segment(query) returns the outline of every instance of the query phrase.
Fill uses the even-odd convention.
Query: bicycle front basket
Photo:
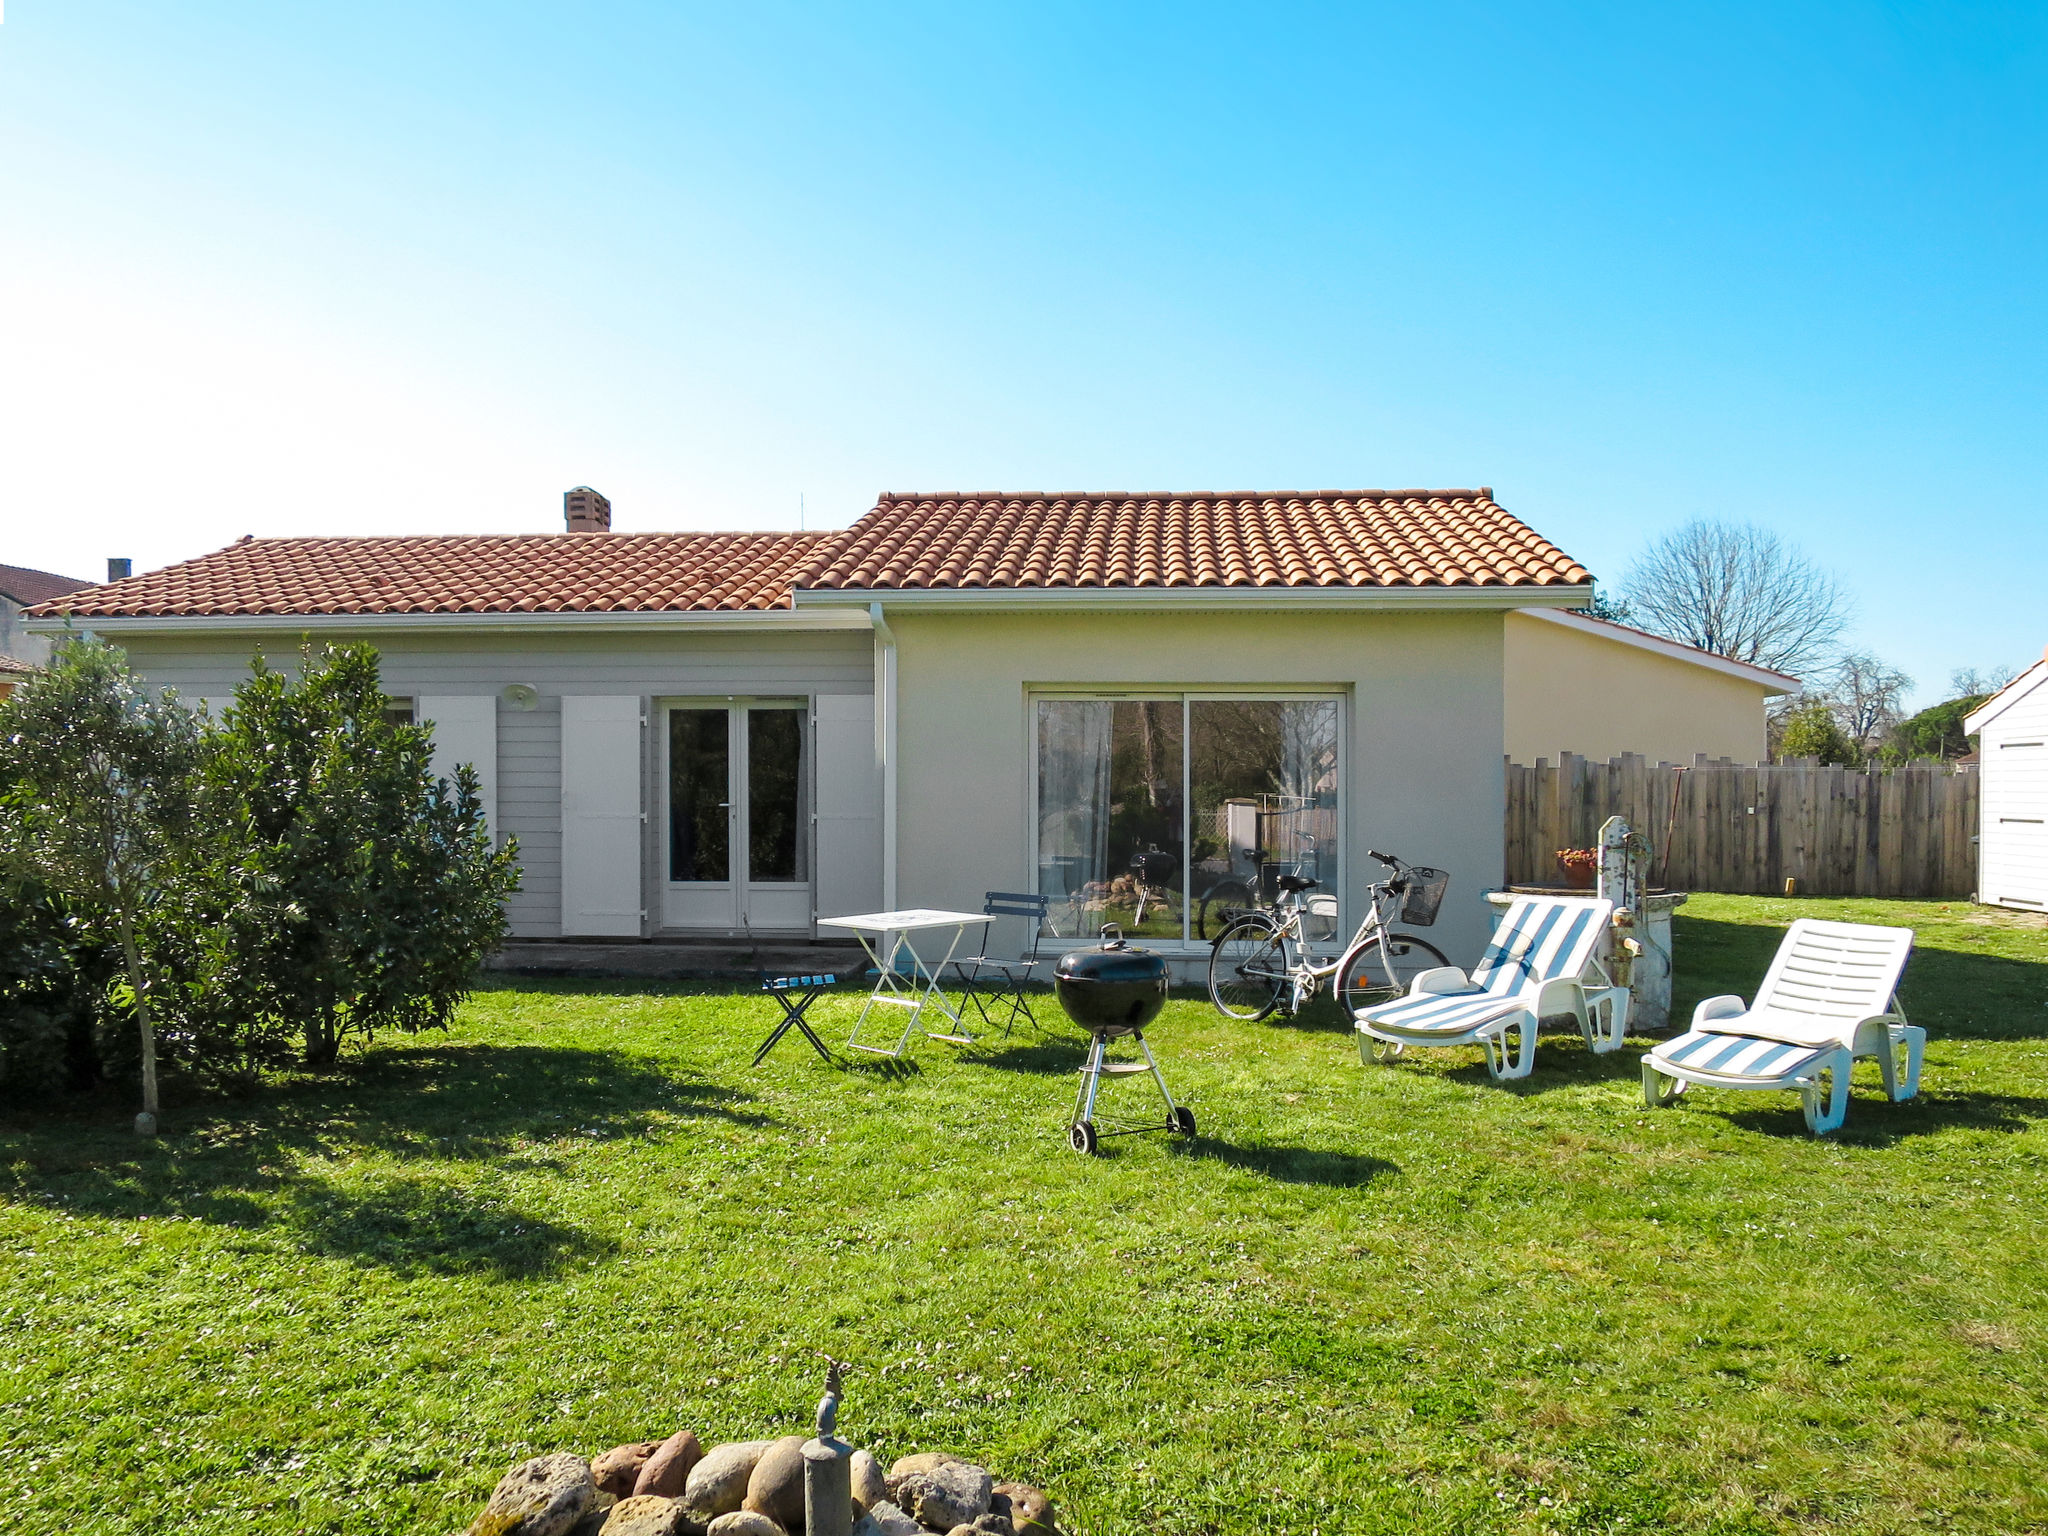
[[[1406,873],[1407,885],[1400,914],[1402,923],[1414,926],[1430,926],[1435,922],[1450,876],[1442,870],[1423,867],[1411,867]]]

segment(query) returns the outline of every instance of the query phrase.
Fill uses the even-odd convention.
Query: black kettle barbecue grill
[[[1070,1147],[1086,1155],[1096,1155],[1101,1137],[1162,1129],[1191,1138],[1195,1133],[1195,1118],[1190,1108],[1175,1103],[1142,1031],[1158,1015],[1168,998],[1169,982],[1165,958],[1155,951],[1128,945],[1115,924],[1103,926],[1101,946],[1073,951],[1061,956],[1056,968],[1055,989],[1060,1004],[1073,1021],[1089,1031],[1091,1040],[1070,1125]],[[1165,1102],[1165,1121],[1098,1127],[1093,1117],[1102,1077],[1150,1072]],[[1143,1062],[1110,1062],[1104,1058],[1110,1040],[1130,1036],[1144,1056]]]

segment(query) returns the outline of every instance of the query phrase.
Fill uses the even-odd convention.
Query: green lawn
[[[757,1072],[745,1064],[770,1015],[760,1000],[688,989],[535,984],[480,992],[449,1035],[378,1046],[333,1078],[284,1081],[247,1100],[172,1101],[168,1136],[138,1145],[119,1102],[7,1116],[0,1128],[0,1506],[9,1532],[449,1531],[464,1524],[509,1462],[696,1429],[707,1443],[799,1428],[816,1398],[821,1349],[852,1362],[842,1428],[883,1455],[947,1447],[1052,1490],[1069,1532],[2048,1530],[2048,1297],[2041,1232],[2048,1167],[2048,926],[1960,905],[1696,898],[1680,921],[1681,999],[1755,987],[1784,921],[1803,913],[1913,924],[1921,934],[1905,997],[1931,1038],[1921,1099],[1889,1106],[1866,1064],[1845,1131],[1824,1144],[1805,1136],[1794,1096],[1697,1093],[1667,1112],[1640,1107],[1635,1050],[1593,1059],[1574,1038],[1546,1036],[1532,1080],[1496,1088],[1468,1050],[1366,1070],[1333,1016],[1250,1027],[1177,1002],[1154,1034],[1173,1084],[1202,1119],[1193,1148],[1133,1137],[1093,1163],[1066,1151],[1063,1129],[1079,1048],[1065,1033],[974,1053],[926,1043],[911,1068],[829,1071],[793,1037]]]

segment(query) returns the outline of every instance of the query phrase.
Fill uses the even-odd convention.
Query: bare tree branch
[[[1903,718],[1898,705],[1904,694],[1912,685],[1912,678],[1886,665],[1870,652],[1847,652],[1839,658],[1831,677],[1830,700],[1846,733],[1867,751],[1873,751]]]
[[[1623,589],[1636,624],[1723,656],[1794,674],[1823,663],[1846,624],[1851,604],[1836,580],[1771,531],[1749,524],[1696,519],[1653,543],[1631,569]]]

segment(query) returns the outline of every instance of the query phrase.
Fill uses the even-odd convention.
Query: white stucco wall
[[[1600,761],[1635,752],[1654,762],[1690,763],[1697,753],[1751,764],[1767,758],[1766,703],[1779,689],[1631,645],[1608,635],[1580,631],[1534,616],[1511,612],[1506,621],[1505,753],[1521,765],[1569,752]]]
[[[1452,887],[1433,937],[1458,964],[1475,961],[1491,924],[1482,893],[1502,880],[1503,614],[1494,612],[1258,612],[941,614],[892,608],[887,615],[898,644],[898,763],[897,898],[900,905],[978,910],[986,890],[1033,888],[1029,697],[1035,688],[1206,688],[1323,687],[1344,695],[1345,874],[1347,921],[1354,922],[1376,870],[1364,850],[1376,846],[1452,873]]]

